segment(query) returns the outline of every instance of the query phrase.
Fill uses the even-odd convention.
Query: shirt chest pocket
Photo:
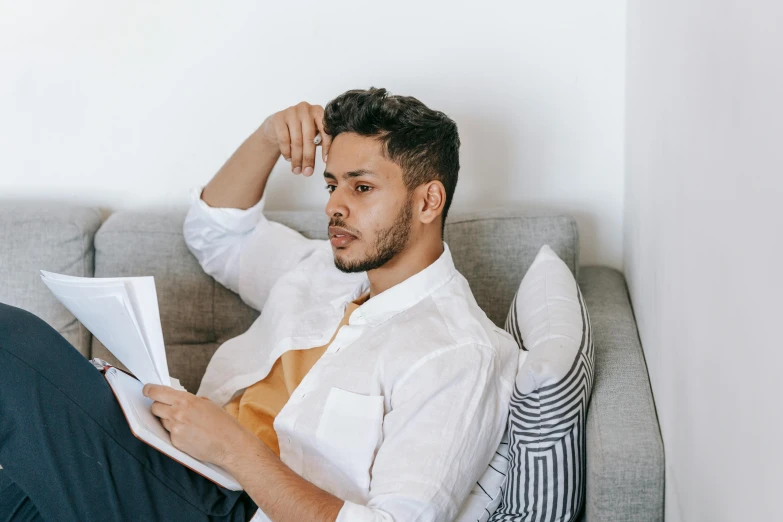
[[[331,387],[327,397],[322,415],[317,427],[315,437],[319,452],[350,479],[356,486],[368,491],[370,482],[370,469],[377,449],[381,443],[384,408],[384,399],[383,395],[373,396],[347,391],[337,387]]]

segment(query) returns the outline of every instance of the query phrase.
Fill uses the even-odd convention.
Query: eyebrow
[[[357,177],[364,176],[377,176],[377,174],[371,171],[361,169],[353,171],[350,171],[343,174],[342,177],[344,180]],[[336,175],[325,171],[323,175],[325,179],[326,178],[331,179],[337,181]]]

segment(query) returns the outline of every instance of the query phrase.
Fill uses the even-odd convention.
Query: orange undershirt
[[[251,386],[224,406],[225,410],[252,432],[279,457],[280,455],[278,439],[273,424],[276,417],[307,373],[327,349],[342,326],[347,324],[350,314],[362,304],[369,299],[369,291],[347,305],[344,316],[328,343],[322,346],[299,350],[290,350],[284,353],[277,359],[269,373],[265,378]]]

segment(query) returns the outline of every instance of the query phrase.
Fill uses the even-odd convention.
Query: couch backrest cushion
[[[99,209],[74,207],[53,203],[42,203],[0,202],[0,302],[28,310],[43,319],[60,333],[85,356],[90,352],[90,334],[54,296],[42,281],[39,273],[41,269],[58,273],[77,276],[93,276],[93,239],[102,222]]]
[[[110,216],[95,237],[95,277],[154,275],[170,371],[190,391],[196,391],[206,365],[219,344],[244,332],[259,314],[245,305],[237,295],[221,286],[205,274],[185,245],[182,230],[184,211],[147,212],[123,211]],[[532,215],[519,211],[495,209],[479,212],[455,212],[450,215],[445,230],[445,240],[449,245],[457,268],[468,280],[479,305],[498,326],[503,326],[512,298],[524,274],[542,245],[548,243],[576,275],[578,268],[578,234],[575,220],[569,215]],[[284,224],[311,238],[327,239],[328,217],[321,211],[266,211],[265,215],[270,219]],[[93,355],[115,362],[98,341],[93,339]]]

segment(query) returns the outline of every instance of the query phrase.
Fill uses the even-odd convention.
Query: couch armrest
[[[664,451],[654,402],[635,320],[622,273],[611,268],[598,266],[583,266],[580,271],[579,283],[589,312],[594,336],[595,356],[595,376],[592,394],[588,409],[586,429],[587,441],[587,471],[585,520],[607,522],[663,521],[664,500]]]

